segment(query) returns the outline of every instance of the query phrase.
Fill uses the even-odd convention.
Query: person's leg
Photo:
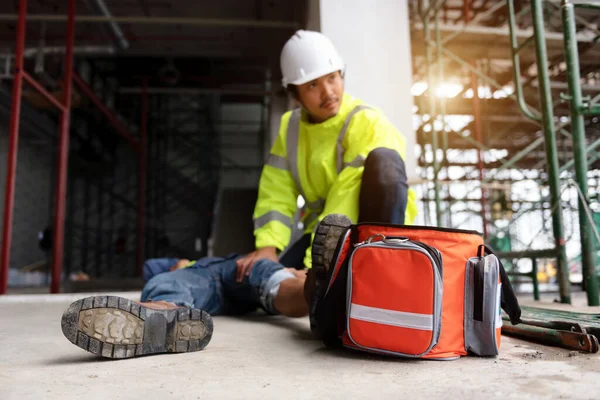
[[[303,296],[306,302],[309,306],[310,326],[314,336],[319,338],[320,334],[316,323],[315,312],[320,299],[324,297],[327,286],[327,280],[328,274],[333,262],[336,248],[340,238],[347,228],[352,222],[347,216],[340,214],[329,214],[322,219],[315,229],[315,235],[312,247],[312,268],[308,270],[307,276],[303,290]]]
[[[141,302],[155,302],[159,301],[172,303],[178,306],[191,308],[195,308],[204,310],[212,315],[219,315],[223,313],[223,294],[221,289],[218,285],[209,268],[197,267],[191,267],[183,269],[178,269],[171,272],[160,274],[155,276],[147,282],[143,289],[141,296]]]
[[[175,258],[153,258],[145,261],[143,268],[143,278],[145,282],[147,282],[156,275],[163,273],[168,272],[171,267],[177,263],[179,259]]]
[[[359,213],[358,222],[404,224],[405,214],[408,198],[408,187],[405,163],[395,150],[384,148],[378,148],[370,152],[365,162],[359,199]]]
[[[163,353],[176,353],[204,350],[212,338],[213,324],[211,316],[203,310],[176,306],[167,302],[140,303],[116,296],[94,296],[75,301],[64,312],[61,321],[62,332],[68,340],[80,348],[99,356],[116,359]]]
[[[280,314],[290,317],[298,317],[307,316],[308,310],[302,292],[304,285],[305,273],[290,268],[286,268],[280,263],[271,260],[263,259],[256,262],[251,270],[250,275],[240,283],[236,281],[236,267],[235,260],[210,267],[218,270],[225,297],[227,301],[227,314],[241,314],[260,307],[270,314]]]
[[[201,350],[208,344],[212,336],[213,326],[212,318],[207,311],[217,314],[222,313],[223,296],[221,290],[207,268],[190,267],[156,275],[149,280],[142,291],[141,302],[133,302],[127,299],[114,296],[95,296],[75,301],[64,313],[61,322],[63,333],[72,343],[92,353],[109,358],[127,358],[136,356],[170,352],[184,352]]]
[[[365,162],[359,199],[359,213],[358,222],[404,224],[405,213],[408,199],[408,188],[406,170],[404,162],[396,151],[384,148],[378,148],[370,152]],[[316,228],[312,249],[312,267],[308,272],[303,294],[310,307],[310,313],[311,329],[316,337],[320,336],[315,317],[315,311],[319,301],[323,298],[326,289],[328,272],[335,257],[335,251],[340,237],[352,221],[344,215],[338,214],[330,214],[325,217]]]

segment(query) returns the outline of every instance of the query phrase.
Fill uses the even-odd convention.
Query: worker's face
[[[344,89],[344,82],[340,72],[336,72],[326,75],[312,81],[297,86],[297,96],[299,101],[308,112],[314,122],[318,123],[323,122],[330,118],[335,116],[339,111],[341,105]]]

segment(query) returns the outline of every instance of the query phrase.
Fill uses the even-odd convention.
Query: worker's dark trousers
[[[379,148],[370,152],[365,162],[361,185],[359,201],[359,215],[358,222],[386,223],[403,224],[407,205],[408,187],[405,163],[396,151],[384,148]],[[292,267],[298,269],[304,269],[303,261],[306,250],[310,244],[310,234],[305,234],[288,249],[284,253],[279,262],[287,267]]]

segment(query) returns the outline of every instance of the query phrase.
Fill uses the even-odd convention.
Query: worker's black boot
[[[79,347],[94,354],[108,358],[127,358],[151,354],[188,352],[202,350],[209,342],[212,336],[213,324],[211,316],[203,310],[180,307],[164,301],[138,303],[127,299],[114,296],[94,296],[75,301],[65,310],[61,323],[63,333],[68,340]]]
[[[320,333],[316,321],[315,314],[316,308],[319,302],[324,296],[327,289],[327,281],[328,273],[334,261],[337,246],[341,236],[352,223],[348,217],[342,214],[330,214],[325,217],[317,226],[312,246],[312,264],[313,276],[309,278],[315,280],[312,284],[312,291],[310,294],[310,322],[311,330],[316,338],[320,338]]]

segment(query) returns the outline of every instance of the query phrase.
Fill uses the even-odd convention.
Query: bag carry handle
[[[518,325],[521,321],[521,309],[514,291],[504,267],[500,259],[498,258],[500,269],[500,276],[502,285],[501,300],[501,308],[506,312],[510,319],[512,325]],[[479,245],[477,253],[479,257],[483,257],[485,255],[496,255],[490,247],[486,245]]]

